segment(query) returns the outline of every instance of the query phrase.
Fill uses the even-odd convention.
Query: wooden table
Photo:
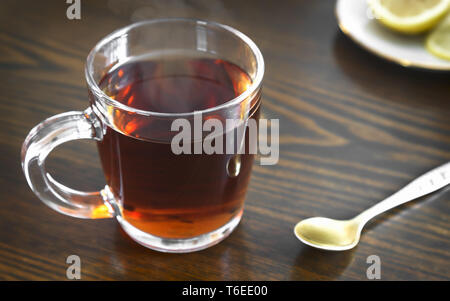
[[[366,279],[367,257],[372,254],[380,256],[383,280],[421,280],[450,279],[449,193],[444,191],[397,208],[373,221],[366,229],[360,243],[355,249],[344,252],[324,252],[305,246],[293,236],[293,227],[297,221],[312,216],[348,218],[388,196],[422,173],[450,159],[450,113],[449,74],[407,69],[382,60],[361,49],[339,31],[334,16],[334,1],[227,1],[219,2],[195,1],[146,3],[121,0],[99,1],[81,1],[81,20],[67,20],[65,1],[7,1],[0,3],[0,192],[0,279],[66,280],[66,257],[74,253],[82,258],[82,280],[297,280]],[[84,109],[88,103],[84,72],[84,61],[91,47],[106,34],[135,20],[168,16],[186,16],[213,20],[233,26],[248,34],[260,47],[267,63],[263,92],[263,109],[265,118],[280,118],[280,162],[274,166],[255,165],[243,219],[234,233],[222,243],[203,251],[187,254],[164,254],[141,247],[124,234],[115,220],[81,220],[60,215],[41,203],[27,185],[20,166],[20,147],[30,129],[45,118],[64,111]],[[95,143],[67,143],[52,153],[48,164],[56,179],[77,189],[98,190],[104,185]]]

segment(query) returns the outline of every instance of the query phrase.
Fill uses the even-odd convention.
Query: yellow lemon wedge
[[[411,34],[415,34],[423,32],[435,26],[446,14],[450,7],[450,0],[368,0],[368,3],[376,19],[389,28],[402,33]]]
[[[450,60],[450,14],[440,25],[429,34],[426,40],[426,49],[431,53],[441,58],[445,59]]]

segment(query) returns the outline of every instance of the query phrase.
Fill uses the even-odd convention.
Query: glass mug
[[[171,141],[177,133],[171,127],[174,120],[182,118],[195,127],[195,116],[200,116],[202,123],[211,118],[223,121],[227,119],[239,120],[245,125],[249,119],[259,120],[261,85],[264,73],[264,61],[258,47],[245,35],[231,27],[215,23],[189,19],[158,19],[135,23],[112,33],[100,41],[89,53],[85,68],[90,104],[84,112],[68,112],[48,118],[30,131],[22,147],[22,167],[29,185],[37,196],[47,205],[60,213],[79,218],[116,218],[123,229],[133,240],[149,248],[165,252],[189,252],[203,249],[218,243],[230,234],[240,221],[254,157],[254,154],[175,154],[171,148]],[[80,192],[60,184],[45,171],[45,158],[57,145],[77,139],[91,139],[96,140],[107,185],[100,192]],[[192,146],[205,140],[203,133],[200,139],[188,141]],[[248,130],[241,138],[248,140]]]

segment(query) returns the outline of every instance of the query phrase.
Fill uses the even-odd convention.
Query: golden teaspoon
[[[304,243],[313,247],[328,250],[339,251],[351,249],[358,244],[362,230],[365,224],[374,217],[395,207],[423,196],[436,191],[450,184],[450,162],[449,162],[430,171],[413,181],[399,191],[353,218],[349,220],[338,220],[322,217],[314,217],[303,220],[296,224],[294,231],[297,238]]]

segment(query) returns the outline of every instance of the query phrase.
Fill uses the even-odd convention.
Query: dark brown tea
[[[227,173],[227,164],[234,155],[230,154],[173,154],[169,141],[160,141],[130,137],[108,127],[103,139],[98,145],[106,180],[121,208],[123,218],[138,229],[153,235],[165,238],[186,238],[193,237],[216,230],[241,213],[250,177],[254,154],[242,154],[240,173],[234,178]],[[182,113],[211,108],[229,101],[245,91],[251,83],[250,77],[240,67],[222,60],[194,59],[151,60],[133,61],[120,66],[104,76],[99,85],[110,97],[133,108],[149,111],[167,113]],[[259,119],[259,99],[256,99],[251,114],[250,118]]]

